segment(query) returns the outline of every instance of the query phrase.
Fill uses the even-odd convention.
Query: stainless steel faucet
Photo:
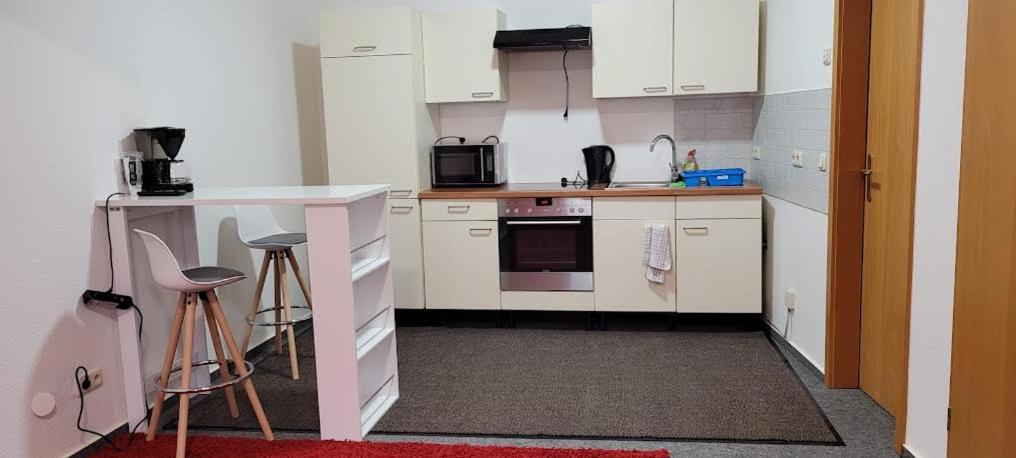
[[[670,142],[672,151],[672,159],[670,164],[671,178],[671,182],[677,182],[680,177],[680,170],[678,163],[676,144],[674,140],[670,135],[662,134],[655,137],[652,141],[649,148],[650,152],[653,152],[657,143],[661,140],[666,140]]]

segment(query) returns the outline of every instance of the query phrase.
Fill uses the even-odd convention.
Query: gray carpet
[[[833,444],[841,443],[812,397],[763,333],[615,332],[507,329],[409,328],[398,329],[401,398],[373,432],[483,436],[624,438]],[[302,381],[289,380],[286,355],[273,355],[260,362],[254,380],[274,429],[282,431],[317,430],[318,422],[311,333],[299,337]],[[257,428],[249,407],[241,406],[241,419],[230,419],[222,394],[214,394],[191,409],[191,428]]]

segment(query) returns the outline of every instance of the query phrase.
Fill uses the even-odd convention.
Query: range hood
[[[591,27],[566,27],[564,28],[536,29],[497,31],[493,43],[493,48],[510,52],[557,51],[566,50],[587,50],[592,48]]]

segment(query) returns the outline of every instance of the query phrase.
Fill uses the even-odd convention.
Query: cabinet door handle
[[[370,52],[375,50],[377,46],[371,45],[364,45],[360,46],[354,46],[352,49],[353,52]]]
[[[391,213],[403,213],[407,214],[412,212],[413,208],[412,206],[391,206],[390,209]]]
[[[493,96],[495,94],[492,92],[489,91],[485,92],[474,92],[470,95],[474,98],[488,98]]]
[[[471,205],[449,205],[446,210],[450,213],[465,213],[469,211]]]
[[[393,195],[397,193],[403,195],[403,197],[407,197],[412,194],[413,190],[411,189],[402,189],[398,190],[390,190],[388,194]]]
[[[701,84],[695,84],[691,85],[681,85],[681,89],[687,91],[700,91],[705,90],[706,86]]]
[[[643,91],[647,93],[657,93],[664,92],[668,89],[667,88],[666,86],[658,86],[654,87],[645,87],[644,86]]]
[[[709,230],[708,227],[685,227],[683,229],[686,234],[690,236],[705,236],[709,234]]]
[[[485,235],[483,236],[490,235],[492,232],[492,228],[470,228],[469,230],[469,234],[472,235]]]

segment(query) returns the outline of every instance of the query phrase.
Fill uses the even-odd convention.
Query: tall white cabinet
[[[423,308],[425,304],[421,231],[418,192],[430,184],[429,150],[439,131],[437,108],[427,106],[425,96],[421,21],[419,13],[407,7],[349,9],[323,15],[321,19],[321,59],[329,180],[331,184],[391,184],[389,214],[393,228],[389,238],[393,261],[394,303],[395,308]]]

